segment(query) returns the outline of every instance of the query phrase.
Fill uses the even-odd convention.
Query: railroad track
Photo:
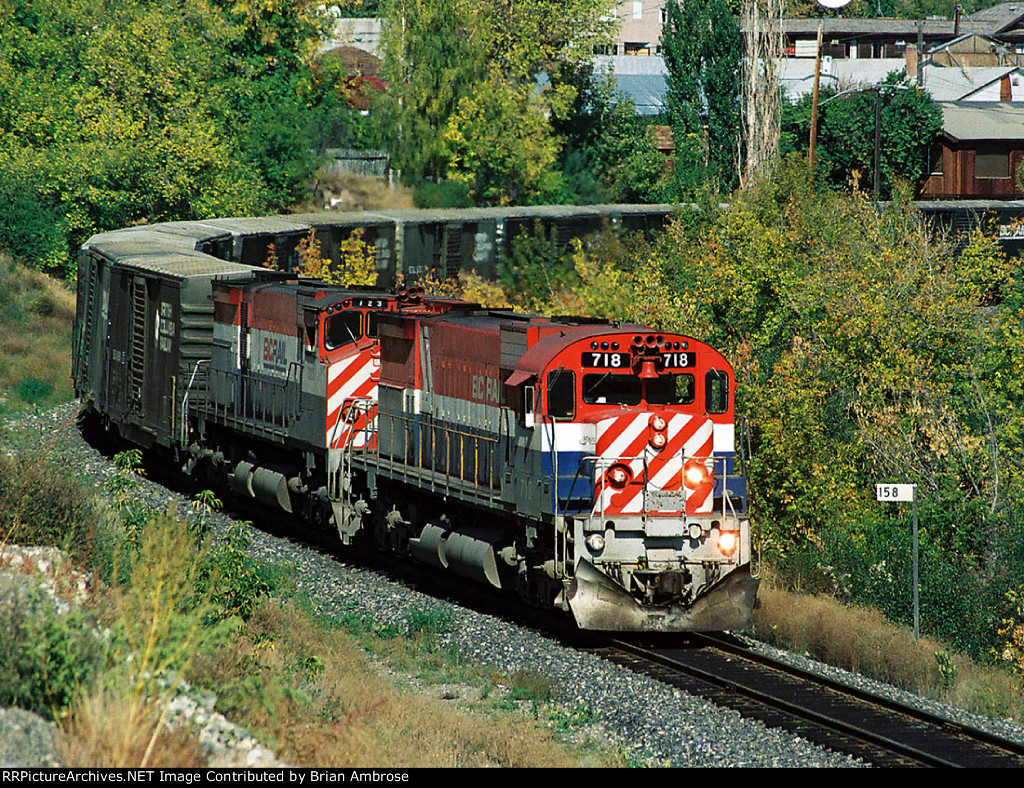
[[[672,645],[619,640],[590,650],[599,656],[655,678],[775,727],[790,731],[815,744],[856,757],[872,765],[884,767],[972,767],[1005,768],[1024,767],[1024,746],[773,660],[729,639],[701,635],[689,637],[683,645],[677,638]]]
[[[595,654],[774,727],[784,729],[818,745],[885,768],[922,766],[1011,768],[1024,766],[1024,746],[765,657],[732,638],[699,635],[623,640],[577,630],[563,617],[553,618],[548,611],[535,610],[510,597],[489,594],[474,583],[451,576],[441,578],[417,565],[377,552],[348,549],[368,569],[377,570],[421,590],[492,615],[504,616],[561,641],[567,646]],[[335,537],[284,515],[271,516],[249,502],[233,499],[231,509],[263,522],[264,530],[302,542],[308,547],[327,553],[338,553]],[[150,479],[183,493],[193,485],[190,480],[152,468]]]

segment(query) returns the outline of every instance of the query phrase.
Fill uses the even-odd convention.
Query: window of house
[[[632,16],[634,20],[641,20],[643,15],[643,4],[641,0],[634,0],[632,10]]]
[[[980,179],[1009,178],[1009,152],[1005,150],[999,150],[991,148],[979,148],[976,153],[975,166],[975,178]]]
[[[929,148],[929,172],[933,175],[943,175],[943,145],[939,142],[935,142]]]

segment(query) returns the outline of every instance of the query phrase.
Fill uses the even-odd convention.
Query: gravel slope
[[[445,637],[463,653],[505,671],[532,669],[546,674],[561,691],[559,702],[563,707],[591,709],[605,735],[626,750],[635,749],[638,755],[667,765],[702,767],[729,766],[766,767],[845,767],[861,765],[858,761],[821,749],[793,735],[773,729],[678,690],[562,646],[531,631],[471,610],[456,608],[453,631]],[[295,564],[299,582],[326,614],[351,612],[354,607],[371,613],[378,621],[402,625],[409,607],[429,605],[431,598],[371,572],[254,529],[251,550],[260,559]],[[19,419],[18,430],[28,430],[33,442],[42,441],[75,472],[100,482],[114,471],[109,462],[82,440],[74,426],[75,406],[69,405]],[[851,681],[905,697],[906,693],[790,655],[790,659]],[[140,493],[153,505],[164,505],[181,497],[147,481]],[[15,734],[21,717],[0,713],[0,742]],[[1015,735],[1024,741],[1024,729],[982,718],[980,722],[1004,735]],[[977,724],[980,718],[944,707],[948,716]],[[213,528],[222,528],[227,519],[220,515],[214,517]],[[922,700],[933,711],[938,704]],[[0,749],[0,766],[6,754]]]

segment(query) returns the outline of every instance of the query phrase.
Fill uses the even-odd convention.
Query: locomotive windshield
[[[695,394],[694,376],[688,373],[676,374],[663,374],[653,379],[645,380],[630,374],[615,374],[606,372],[589,374],[583,377],[583,401],[587,404],[600,404],[634,406],[644,400],[651,405],[680,405],[693,403]]]
[[[361,312],[353,310],[353,311],[338,312],[328,317],[325,323],[325,331],[324,342],[326,349],[333,350],[356,341],[360,335]]]

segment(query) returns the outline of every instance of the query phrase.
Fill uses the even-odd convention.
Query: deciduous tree
[[[566,118],[576,96],[575,75],[597,47],[610,41],[611,26],[603,0],[393,0],[386,6],[385,55],[392,88],[387,110],[392,118],[392,149],[407,179],[451,177],[471,185],[475,199],[488,204],[529,200],[560,185],[552,166],[562,144],[552,129],[552,121]],[[502,126],[509,132],[503,141]],[[513,167],[522,172],[514,178]]]

